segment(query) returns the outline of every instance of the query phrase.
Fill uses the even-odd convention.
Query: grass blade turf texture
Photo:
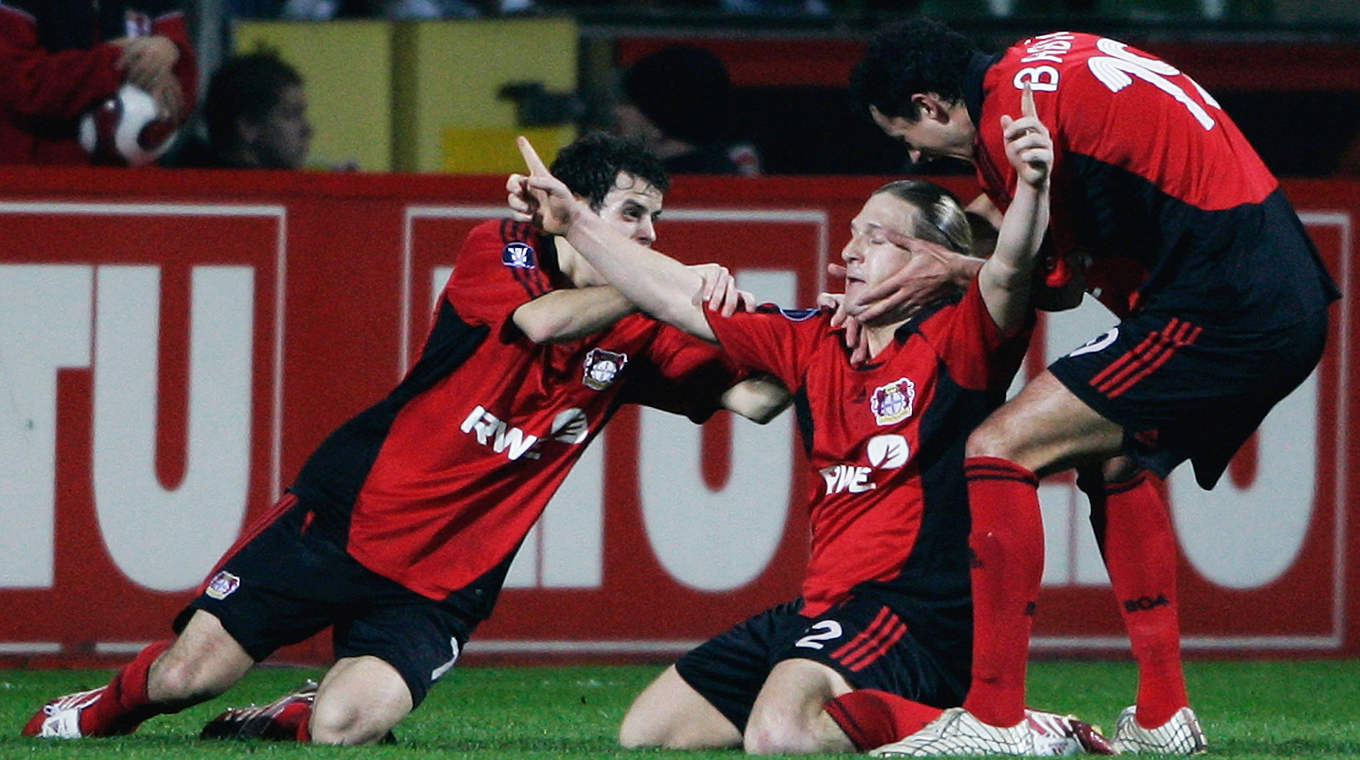
[[[614,740],[619,721],[633,696],[660,671],[660,666],[611,666],[607,667],[459,668],[450,673],[416,712],[396,728],[397,745],[360,748],[316,747],[285,743],[199,741],[196,737],[203,724],[227,706],[271,701],[317,671],[282,668],[259,668],[226,696],[175,715],[155,718],[130,737],[59,742],[18,737],[19,729],[40,704],[60,694],[103,685],[111,672],[0,670],[0,760],[90,758],[205,760],[223,758],[406,758],[508,760],[523,758],[735,758],[736,752],[628,752],[617,749]],[[1321,661],[1193,662],[1187,664],[1188,683],[1194,706],[1206,728],[1212,758],[1360,758],[1360,660]],[[1118,712],[1133,700],[1135,671],[1128,662],[1038,662],[1030,666],[1030,702],[1034,707],[1074,713],[1112,732]]]

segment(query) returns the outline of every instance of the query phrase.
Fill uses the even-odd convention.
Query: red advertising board
[[[59,665],[116,660],[164,633],[172,616],[249,519],[267,508],[328,430],[384,394],[402,373],[423,336],[431,302],[467,230],[480,219],[501,214],[501,178],[15,169],[0,172],[0,542],[0,661]],[[657,411],[621,413],[575,470],[519,553],[497,611],[466,650],[470,661],[559,658],[665,659],[763,607],[795,595],[808,544],[802,496],[811,485],[788,414],[763,427],[721,416],[701,428]],[[1206,493],[1178,473],[1167,484],[1180,543],[1182,618],[1188,652],[1215,654],[1360,654],[1358,564],[1349,550],[1360,522],[1346,496],[1354,483],[1350,393],[1355,319],[1349,297],[1337,305],[1328,354],[1314,376],[1271,415],[1216,489]],[[875,178],[683,178],[669,197],[657,247],[690,261],[721,260],[763,299],[797,306],[811,303],[862,199],[881,182]],[[1085,518],[1085,505],[1067,477],[1042,484],[1047,559],[1034,648],[1046,654],[1119,652],[1127,643]],[[1360,182],[1320,181],[1285,184],[1338,281],[1352,294]],[[1098,333],[1113,321],[1099,306],[1046,319],[1031,351],[1031,370]],[[317,662],[327,657],[324,639],[282,652],[283,659]],[[968,181],[948,180],[966,196]]]

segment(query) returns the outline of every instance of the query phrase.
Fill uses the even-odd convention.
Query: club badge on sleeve
[[[240,578],[226,571],[219,571],[211,580],[205,590],[205,594],[209,597],[218,600],[222,600],[236,591],[240,585]]]
[[[594,390],[603,390],[613,383],[617,376],[627,364],[628,359],[626,354],[613,352],[597,348],[593,348],[587,354],[585,359],[583,381],[586,386]]]

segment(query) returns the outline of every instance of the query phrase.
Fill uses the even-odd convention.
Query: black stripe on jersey
[[[964,468],[964,475],[967,480],[1006,480],[1036,485],[1039,479],[1031,474],[1027,474],[1013,467],[991,464],[966,464]]]
[[[894,331],[894,339],[899,344],[905,344],[913,333],[918,333],[922,324],[945,306],[956,304],[960,302],[964,294],[960,291],[944,296],[923,307]]]
[[[523,286],[530,298],[537,298],[547,291],[540,279],[536,276],[536,270],[528,270],[515,268],[513,271],[514,278]]]
[[[1077,243],[1098,257],[1113,255],[1139,261],[1149,272],[1140,288],[1139,310],[1198,316],[1195,321],[1209,327],[1230,325],[1238,331],[1267,331],[1291,325],[1325,307],[1340,294],[1282,189],[1277,188],[1259,203],[1249,203],[1226,209],[1204,210],[1163,192],[1151,182],[1132,171],[1080,154],[1067,155],[1068,169],[1078,180],[1065,198]]]
[[[1108,495],[1114,495],[1124,493],[1132,490],[1141,485],[1146,479],[1147,474],[1144,472],[1139,472],[1129,479],[1125,481],[1106,483],[1104,486],[1104,493]]]
[[[797,426],[800,433],[800,438],[806,455],[811,455],[813,445],[814,425],[812,411],[810,407],[810,402],[805,389],[800,389],[793,395],[793,404]]]
[[[329,435],[308,459],[290,489],[317,511],[316,528],[343,545],[348,535],[348,515],[397,415],[408,402],[455,371],[478,349],[490,331],[486,325],[473,326],[463,321],[451,303],[442,299],[436,321],[419,359],[399,385],[384,399],[349,420]]]

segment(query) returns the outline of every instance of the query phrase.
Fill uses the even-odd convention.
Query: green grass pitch
[[[119,760],[239,758],[417,758],[507,760],[530,758],[734,758],[735,752],[625,752],[614,746],[614,732],[630,700],[659,670],[659,666],[612,666],[606,667],[456,668],[420,708],[397,728],[398,745],[360,748],[336,748],[253,742],[202,742],[194,737],[205,722],[227,706],[272,700],[315,672],[282,668],[258,668],[239,687],[222,698],[175,715],[155,718],[130,737],[52,743],[18,737],[18,731],[35,707],[53,696],[106,683],[108,671],[0,671],[0,760],[20,758],[115,758]],[[1186,668],[1192,699],[1209,736],[1211,758],[1360,758],[1360,660],[1321,661],[1191,662]],[[1030,702],[1036,707],[1073,712],[1112,731],[1117,712],[1132,700],[1135,673],[1131,662],[1043,662],[1030,665]]]

